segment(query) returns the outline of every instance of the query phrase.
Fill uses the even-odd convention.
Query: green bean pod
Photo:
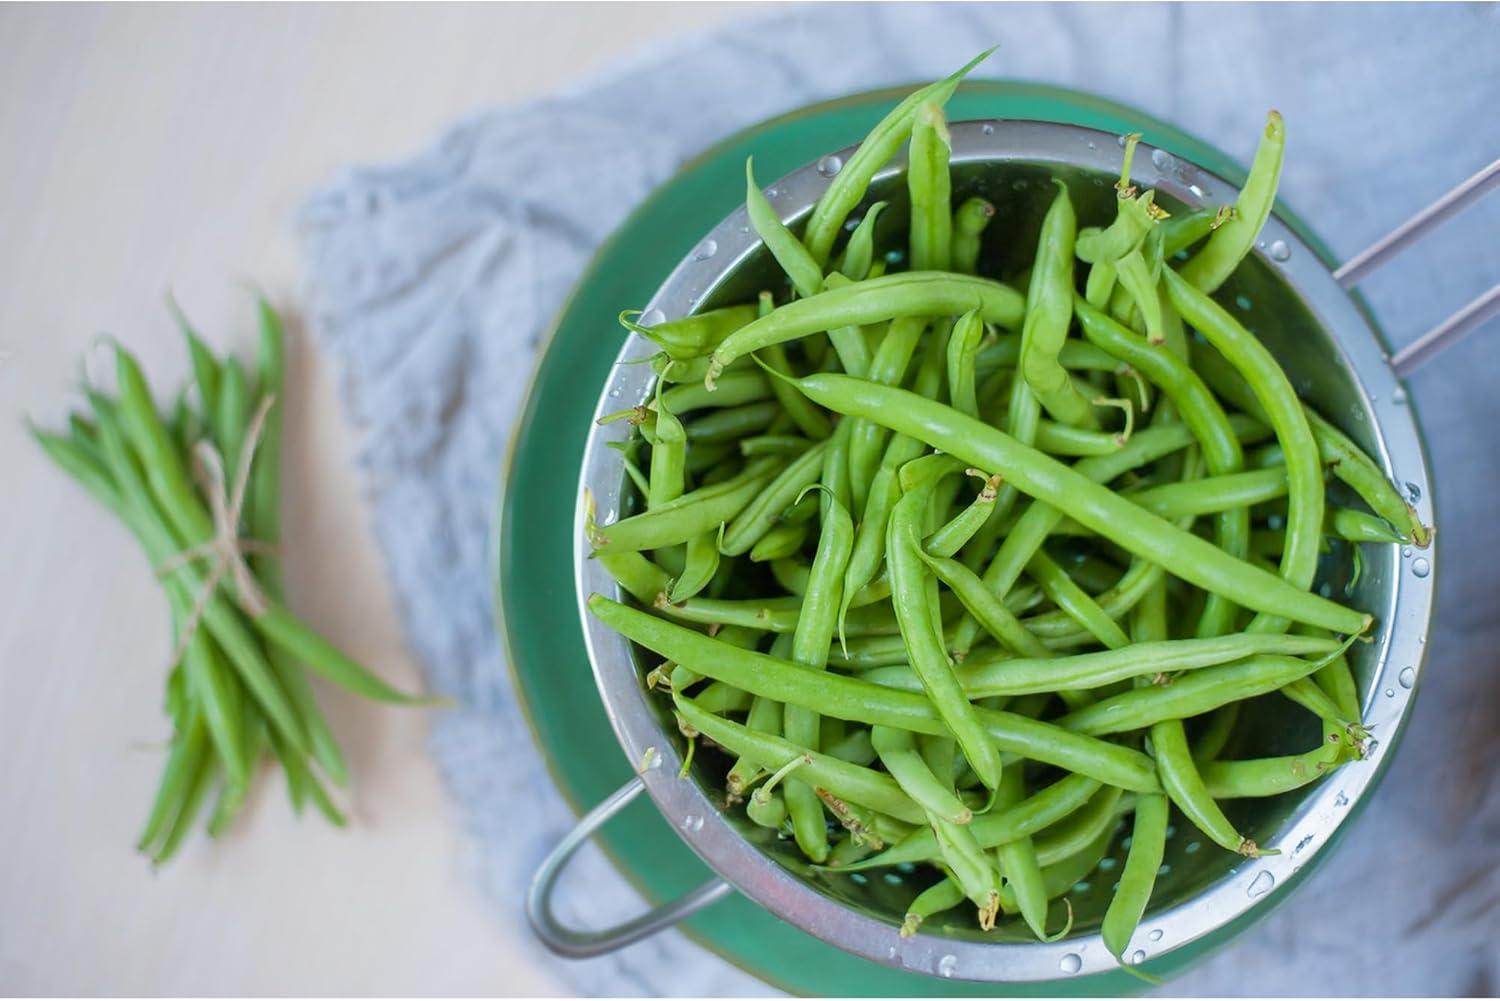
[[[990,202],[977,196],[966,199],[954,212],[951,225],[950,258],[951,269],[959,273],[976,274],[983,233],[995,215],[995,206]]]
[[[1271,111],[1244,186],[1236,202],[1234,215],[1213,231],[1208,241],[1181,269],[1182,279],[1203,293],[1212,293],[1224,282],[1253,248],[1256,239],[1273,209],[1285,150],[1285,127],[1279,112]]]
[[[914,120],[909,148],[907,176],[911,209],[909,257],[913,271],[948,271],[951,258],[952,212],[949,167],[951,142],[940,102],[928,101],[918,107]]]

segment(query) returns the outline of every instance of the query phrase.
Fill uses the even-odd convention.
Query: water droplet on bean
[[[945,978],[952,978],[955,974],[958,961],[956,955],[950,954],[946,954],[938,961],[936,969],[939,976]]]
[[[1076,953],[1067,953],[1059,960],[1059,967],[1061,971],[1067,974],[1076,974],[1082,969],[1082,957]]]
[[[1263,869],[1253,880],[1247,890],[1248,896],[1253,898],[1262,896],[1269,892],[1275,885],[1275,878],[1272,873]]]
[[[1411,689],[1414,685],[1416,678],[1416,673],[1413,667],[1408,666],[1401,671],[1398,677],[1398,681],[1401,686],[1406,689]]]
[[[843,166],[843,162],[841,158],[834,154],[827,154],[818,161],[817,168],[818,173],[824,177],[830,178],[839,173]]]
[[[1430,573],[1431,569],[1430,562],[1424,557],[1417,557],[1413,562],[1411,567],[1413,575],[1418,578],[1426,578]]]
[[[1268,252],[1270,257],[1276,261],[1285,261],[1289,259],[1291,255],[1291,249],[1285,241],[1277,239],[1271,243]]]

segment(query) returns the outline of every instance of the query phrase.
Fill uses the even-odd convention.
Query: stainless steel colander
[[[593,592],[619,597],[615,583],[589,555],[579,508],[575,553],[577,596],[596,684],[626,757],[640,763],[652,747],[658,763],[593,810],[541,865],[528,896],[528,914],[541,940],[560,953],[581,958],[614,950],[659,930],[736,890],[808,933],[871,960],[909,970],[981,981],[1039,982],[1105,972],[1116,965],[1097,935],[1112,881],[1097,878],[1089,891],[1070,895],[1077,921],[1069,938],[1052,943],[980,933],[967,921],[932,919],[908,940],[896,933],[916,886],[813,872],[787,843],[722,807],[722,772],[702,755],[689,780],[677,779],[682,744],[665,703],[643,689],[644,670],[626,641],[594,621],[582,603]],[[1362,571],[1351,586],[1349,550],[1334,549],[1320,567],[1319,585],[1376,615],[1379,625],[1372,643],[1357,645],[1351,656],[1374,740],[1369,755],[1305,790],[1274,799],[1229,803],[1228,812],[1242,832],[1281,854],[1248,861],[1220,851],[1182,823],[1168,843],[1165,872],[1131,949],[1146,958],[1162,955],[1267,907],[1322,850],[1379,780],[1402,733],[1420,683],[1437,573],[1435,552],[1369,546]],[[1433,523],[1431,479],[1415,415],[1407,404],[1401,377],[1500,310],[1500,284],[1395,355],[1389,356],[1365,310],[1347,291],[1419,236],[1500,182],[1499,160],[1333,273],[1290,227],[1272,217],[1254,254],[1218,294],[1282,361],[1301,394],[1366,448],[1409,495],[1426,523]],[[995,204],[1008,237],[986,250],[983,273],[1006,271],[1005,249],[1032,247],[1056,177],[1067,181],[1081,218],[1110,218],[1120,154],[1116,136],[1080,127],[1024,121],[977,121],[952,124],[954,198],[982,195]],[[582,931],[561,926],[551,911],[550,894],[571,853],[643,789],[696,853],[723,878],[615,929]],[[646,308],[668,319],[729,302],[746,301],[780,277],[741,208],[720,223],[668,277]],[[1163,150],[1141,146],[1134,177],[1172,210],[1233,202],[1237,191],[1222,179]],[[627,433],[619,424],[595,428],[585,451],[579,486],[595,496],[603,523],[618,515],[627,488],[617,453],[605,446]],[[852,147],[788,175],[767,192],[788,224],[804,218]],[[1312,719],[1268,709],[1249,721],[1251,755],[1303,751],[1320,737]],[[908,221],[903,162],[883,169],[866,198],[891,203],[879,222],[885,245],[900,245]],[[600,395],[596,416],[648,399],[654,378],[649,366],[617,364]],[[643,359],[657,348],[631,335],[616,361]]]

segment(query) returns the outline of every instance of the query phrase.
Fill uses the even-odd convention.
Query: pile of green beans
[[[173,731],[161,780],[137,846],[158,866],[172,858],[210,800],[206,829],[213,838],[228,830],[245,805],[257,772],[268,758],[281,766],[292,806],[299,814],[308,800],[336,827],[347,821],[325,784],[348,786],[349,768],[310,683],[309,671],[355,694],[390,704],[424,702],[396,690],[320,636],[287,609],[276,546],[280,535],[280,465],[285,367],[284,324],[269,304],[259,299],[259,350],[253,368],[232,357],[218,358],[173,304],[188,347],[194,377],[167,414],[160,414],[138,361],[122,345],[114,344],[116,396],[87,387],[88,412],[71,414],[65,433],[30,428],[45,454],[121,520],[137,539],[163,583],[172,613],[172,635],[178,654],[166,677],[164,707]],[[217,501],[230,503],[237,486],[243,491],[239,523],[233,527],[256,596],[241,593],[241,579],[191,555],[218,536],[213,514]],[[225,473],[222,496],[195,474],[194,455],[208,445]]]
[[[627,416],[639,432],[620,446],[640,501],[610,524],[588,524],[595,555],[634,604],[593,595],[590,612],[664,664],[649,679],[673,705],[683,734],[714,749],[696,760],[722,764],[728,808],[793,840],[813,872],[919,867],[903,935],[937,912],[972,906],[980,929],[1015,921],[1043,940],[1070,933],[1069,892],[1109,851],[1124,816],[1130,845],[1101,932],[1119,959],[1150,904],[1174,811],[1224,851],[1254,858],[1262,850],[1224,814],[1224,800],[1283,795],[1364,753],[1360,695],[1343,653],[1373,622],[1314,586],[1319,553],[1330,545],[1426,544],[1430,533],[1370,458],[1299,399],[1275,357],[1212,297],[1249,252],[1275,200],[1286,130],[1273,111],[1237,204],[1175,217],[1129,180],[1137,136],[1125,137],[1115,218],[1079,219],[1067,184],[1057,181],[1033,248],[1016,254],[1014,224],[981,198],[954,201],[943,103],[958,83],[954,76],[901,102],[836,175],[800,235],[784,226],[748,171],[748,218],[787,278],[746,304],[634,329],[660,345],[657,392]],[[1240,758],[1249,699],[1317,718],[1320,741],[1301,755]],[[874,175],[907,142],[911,223],[906,247],[875,243],[876,203],[855,221]],[[1368,511],[1329,505],[1327,477],[1340,478]],[[1030,261],[1019,274],[986,274],[988,260]]]

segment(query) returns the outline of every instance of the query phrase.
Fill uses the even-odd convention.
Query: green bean
[[[1202,767],[1217,758],[1229,741],[1240,714],[1240,703],[1230,703],[1209,714],[1208,722],[1191,749],[1194,763],[1201,771]],[[1252,634],[1256,635],[1275,635],[1273,634]]]
[[[914,671],[964,753],[970,765],[988,788],[996,789],[1000,779],[999,755],[992,741],[986,736],[955,677],[944,646],[940,623],[934,619],[930,610],[937,597],[936,581],[926,577],[918,528],[927,497],[925,491],[920,489],[905,493],[892,512],[886,547],[893,603]]]
[[[1058,719],[1058,725],[1077,732],[1098,736],[1143,728],[1164,720],[1179,720],[1207,712],[1233,701],[1238,701],[1276,690],[1318,669],[1322,663],[1275,655],[1259,655],[1234,663],[1203,668],[1177,678],[1166,684],[1133,689]]]
[[[973,836],[965,827],[949,823],[937,817],[932,817],[931,822],[942,857],[951,876],[964,892],[965,896],[978,908],[978,923],[982,931],[988,931],[992,928],[1000,907],[1000,878],[993,861],[978,845]]]
[[[752,731],[779,735],[783,730],[784,708],[782,703],[762,696],[755,696],[745,722],[746,727]],[[740,796],[766,773],[754,760],[739,756],[726,775],[726,789],[731,796]],[[784,659],[790,656],[792,639],[791,634],[782,634],[777,636],[771,647],[771,655]],[[780,820],[775,826],[780,826]]]
[[[1058,357],[1059,362],[1066,368],[1073,371],[1095,371],[1117,373],[1125,367],[1121,361],[1091,343],[1070,339],[1064,343]],[[1000,334],[980,350],[975,359],[976,375],[984,376],[1015,366],[1019,360],[1021,348],[1021,336],[1017,334]]]
[[[180,464],[156,418],[145,383],[132,358],[119,351],[122,397],[117,407],[93,393],[90,397],[99,419],[101,443],[127,519],[153,564],[162,565],[179,553],[183,539],[169,523],[172,509],[183,524],[204,532],[189,538],[204,539],[211,532],[206,515],[186,482]],[[305,728],[254,639],[222,595],[216,592],[206,594],[201,622],[226,653],[239,676],[264,713],[292,747],[306,754],[310,746]],[[125,439],[130,421],[158,464],[153,472],[145,474]],[[196,567],[187,564],[174,570],[172,580],[188,594],[199,595],[207,581]],[[165,518],[156,504],[167,509]],[[157,489],[147,486],[154,478]]]
[[[718,715],[730,713],[747,712],[753,703],[753,696],[739,689],[721,682],[713,682],[694,695],[695,702],[705,711]]]
[[[728,526],[720,543],[721,551],[726,555],[739,555],[745,553],[772,527],[779,516],[791,507],[803,489],[817,480],[820,475],[824,451],[827,446],[827,440],[815,444],[785,467],[770,482],[756,481],[756,487],[728,519]]]
[[[272,603],[264,612],[250,620],[257,632],[300,662],[329,681],[351,692],[376,701],[401,704],[432,705],[443,701],[429,697],[409,695],[398,690],[353,660],[332,644],[314,632],[279,605]]]
[[[979,409],[976,394],[974,359],[985,332],[984,324],[976,311],[970,310],[957,321],[950,336],[947,352],[947,372],[950,397],[954,408],[971,416],[979,416]]]
[[[1043,831],[1034,839],[1038,860],[1044,865],[1053,865],[1085,849],[1098,838],[1100,832],[1110,830],[1115,826],[1122,795],[1121,789],[1105,786],[1094,792],[1083,806],[1069,814],[1066,818]]]
[[[1343,507],[1335,507],[1329,509],[1329,526],[1336,537],[1358,543],[1377,543],[1398,544],[1404,540],[1382,519],[1367,513]]]
[[[916,394],[833,373],[821,373],[795,381],[815,402],[842,414],[869,417],[976,466],[997,471],[1024,492],[1048,504],[1125,549],[1156,562],[1175,575],[1210,592],[1220,592],[1243,606],[1351,635],[1361,633],[1370,625],[1370,617],[1338,605],[1221,551],[1217,547],[1130,503],[1077,471],[1020,444],[1006,434]]]
[[[674,604],[680,604],[697,595],[707,586],[718,570],[720,559],[718,542],[719,530],[708,530],[687,541],[684,570],[672,583],[669,592],[669,600]],[[800,537],[796,545],[802,544]],[[756,558],[752,550],[752,559]]]
[[[210,416],[215,438],[227,476],[231,476],[238,467],[239,459],[252,408],[249,380],[242,365],[237,359],[230,358],[222,365],[217,412]]]
[[[951,225],[950,258],[952,271],[967,274],[976,274],[983,233],[995,215],[995,205],[978,196],[967,199],[954,211]]]
[[[252,759],[243,724],[244,711],[240,692],[234,676],[220,658],[217,651],[201,629],[194,629],[182,650],[189,692],[200,707],[209,737],[231,785],[240,788],[247,786],[251,777]],[[174,604],[183,608],[190,607],[190,599],[174,594]],[[186,614],[179,614],[176,618],[183,619]]]
[[[697,417],[686,425],[687,439],[691,445],[703,445],[739,442],[768,426],[784,410],[778,400],[766,400],[735,407],[717,409]]]
[[[161,780],[142,833],[137,841],[137,849],[146,853],[164,837],[177,815],[182,809],[190,788],[209,753],[209,744],[206,730],[199,712],[193,707],[173,739]]]
[[[936,914],[951,910],[961,905],[965,899],[965,895],[953,878],[948,876],[919,893],[909,905],[899,932],[901,938],[905,938],[913,936],[925,920]]]
[[[1052,601],[1071,616],[1106,647],[1117,649],[1129,646],[1129,639],[1109,615],[1085,592],[1043,551],[1037,551],[1028,563],[1028,572]]]
[[[1171,302],[1184,319],[1200,331],[1247,380],[1267,415],[1286,456],[1288,487],[1287,543],[1281,566],[1281,576],[1295,587],[1309,588],[1315,575],[1323,520],[1324,498],[1321,458],[1303,409],[1288,378],[1268,350],[1220,306],[1170,269],[1163,275]],[[1281,615],[1262,608],[1251,628],[1281,628]]]
[[[915,736],[907,731],[884,726],[874,726],[871,731],[871,741],[881,763],[907,794],[931,816],[956,825],[968,824],[973,818],[972,811],[960,801],[951,787],[946,785],[933,771],[918,750]]]
[[[911,271],[826,289],[817,295],[783,305],[768,316],[754,321],[728,337],[716,348],[705,386],[713,388],[724,366],[771,343],[781,343],[824,330],[875,323],[905,316],[953,315],[977,307],[985,321],[1012,328],[1019,322],[1026,307],[1023,298],[1005,285],[982,278],[937,272]]]
[[[1102,229],[1092,227],[1079,232],[1076,243],[1078,258],[1089,264],[1114,264],[1139,245],[1154,225],[1161,213],[1154,205],[1154,193],[1149,191],[1139,195],[1130,183],[1131,168],[1134,154],[1141,137],[1140,133],[1133,133],[1124,137],[1120,179],[1115,185],[1117,200],[1116,215],[1108,227]]]
[[[1335,702],[1316,682],[1312,677],[1304,677],[1283,687],[1280,693],[1295,703],[1301,706],[1325,722],[1343,725],[1357,722],[1358,716],[1352,720],[1344,715],[1340,708]]]
[[[775,830],[780,829],[786,821],[788,815],[783,792],[779,789],[764,797],[751,794],[746,803],[746,815],[757,825]]]
[[[1047,899],[1037,850],[1030,837],[1023,837],[1001,844],[996,850],[998,867],[1009,890],[1014,894],[1016,905],[1027,925],[1040,940],[1046,940]],[[996,806],[1001,808],[1013,806],[1024,799],[1025,793],[1020,769],[1009,769],[1005,775],[996,799]]]
[[[1236,202],[1234,215],[1217,228],[1203,247],[1184,264],[1180,272],[1184,281],[1203,293],[1211,293],[1218,289],[1253,248],[1256,239],[1273,209],[1285,147],[1284,123],[1278,112],[1271,111],[1245,184]]]
[[[826,415],[806,399],[779,380],[771,379],[770,383],[772,392],[781,408],[793,421],[806,437],[814,440],[826,438],[830,434],[832,427]],[[773,344],[761,350],[761,360],[774,371],[784,374],[793,374],[782,344]]]
[[[1236,215],[1232,206],[1221,206],[1216,208],[1204,208],[1176,215],[1162,222],[1163,244],[1164,257],[1169,258],[1189,248],[1215,231]]]
[[[982,53],[948,78],[920,89],[906,98],[871,130],[854,154],[844,163],[814,207],[806,225],[803,239],[814,259],[820,263],[827,261],[834,243],[849,213],[862,199],[874,175],[892,158],[911,133],[918,109],[928,101],[942,105],[952,95],[963,78],[993,52],[993,48]]]
[[[665,403],[673,413],[682,414],[695,410],[712,407],[735,407],[771,398],[773,394],[768,380],[761,372],[752,367],[724,373],[711,388],[701,382],[674,385],[661,394]]]
[[[1285,496],[1287,489],[1286,476],[1280,468],[1270,468],[1210,477],[1198,480],[1169,483],[1126,494],[1134,502],[1164,517],[1173,519],[1188,516],[1218,513],[1251,506]]]
[[[1353,757],[1352,749],[1334,733],[1332,740],[1326,739],[1310,751],[1286,756],[1233,761],[1213,761],[1203,765],[1202,774],[1208,793],[1215,799],[1261,798],[1279,795],[1302,787],[1325,776]]]
[[[781,468],[775,460],[761,460],[748,466],[731,480],[685,493],[675,501],[602,527],[588,526],[589,538],[596,553],[652,550],[683,543],[738,516],[759,497]],[[748,551],[747,543],[739,552]]]
[[[968,827],[982,848],[989,849],[1017,839],[1037,834],[1085,807],[1100,788],[1099,782],[1087,776],[1070,774],[1018,803],[992,809],[974,816]],[[884,851],[845,869],[854,871],[928,861],[938,858],[938,846],[931,828],[922,827],[916,830]]]
[[[1043,881],[1049,901],[1064,896],[1096,870],[1108,851],[1114,839],[1115,828],[1112,824],[1103,827],[1097,837],[1078,853],[1043,868]]]
[[[1039,658],[1048,656],[1048,651],[1005,604],[986,588],[977,575],[955,560],[933,556],[924,550],[918,553],[930,570],[953,591],[970,615],[1005,648],[1021,656]]]
[[[1144,678],[1217,666],[1258,656],[1318,656],[1337,652],[1342,645],[1332,640],[1309,636],[1243,633],[1220,637],[1137,642],[1124,649],[1107,650],[1051,659],[971,657],[955,669],[969,699],[1051,692],[1060,689],[1094,689],[1135,678]]]
[[[940,558],[954,557],[989,518],[998,496],[1001,479],[998,475],[986,477],[977,470],[969,469],[968,474],[983,478],[984,484],[974,501],[927,538],[923,543],[924,552]]]
[[[1350,439],[1309,406],[1304,405],[1305,416],[1317,442],[1322,461],[1330,467],[1334,475],[1352,489],[1374,512],[1396,528],[1402,539],[1424,548],[1430,543],[1430,529],[1423,525],[1415,510],[1402,497],[1385,473]],[[1239,374],[1215,350],[1194,350],[1194,366],[1219,395],[1254,417],[1264,420],[1264,410]]]
[[[664,382],[672,384],[701,384],[706,375],[711,363],[711,356],[706,354],[686,359],[673,359],[665,352],[661,352],[648,359],[639,359],[619,364],[637,364],[649,361],[655,374]],[[738,374],[754,367],[748,356],[725,367],[725,376],[731,373]]]
[[[801,551],[802,546],[811,533],[813,526],[807,522],[790,522],[784,521],[771,529],[752,546],[749,552],[749,556],[752,562],[767,562],[792,556]]]
[[[687,450],[687,439],[683,425],[662,400],[661,383],[658,382],[647,496],[647,510],[659,508],[676,500],[683,495],[685,488],[685,470]]]
[[[756,232],[791,281],[798,294],[806,298],[821,290],[823,283],[823,269],[797,238],[786,227],[755,180],[753,169],[753,158],[747,157],[745,166],[746,184],[746,205],[749,218]]]
[[[951,142],[940,102],[926,101],[917,108],[910,138],[907,175],[911,209],[909,257],[913,271],[948,271],[951,259],[952,213],[949,162]]]
[[[870,339],[866,337],[865,326],[859,323],[842,323],[829,326],[826,337],[834,349],[835,358],[846,373],[862,375],[867,374],[871,354]],[[830,291],[843,290],[856,284],[846,276],[835,272],[829,274],[825,280],[825,289]],[[719,361],[715,356],[705,377],[705,387],[713,388],[717,373],[714,366]]]
[[[841,799],[857,803],[913,824],[925,823],[925,815],[888,775],[797,746],[773,734],[755,732],[742,725],[704,711],[689,698],[674,693],[674,706],[684,721],[694,729],[733,753],[754,760],[762,769],[773,771],[803,759],[808,759],[797,769],[803,780],[825,788]]]
[[[853,530],[852,521],[842,504],[830,496],[822,521],[822,528],[806,592],[803,596],[790,653],[794,662],[819,672],[825,667],[841,604],[842,578],[852,544]],[[827,857],[828,846],[822,806],[812,788],[795,778],[787,782],[784,794],[799,848],[814,862],[821,862]],[[784,709],[783,734],[792,743],[814,750],[819,750],[819,716],[813,709],[799,704],[788,704]]]
[[[1075,310],[1086,338],[1143,374],[1162,390],[1201,446],[1207,468],[1214,475],[1232,474],[1243,468],[1243,451],[1233,426],[1200,378],[1173,352],[1153,349],[1134,333],[1123,328],[1081,300],[1075,299]],[[1242,559],[1248,555],[1249,520],[1247,511],[1232,507],[1217,514],[1215,530],[1217,544],[1228,555]],[[1200,635],[1225,632],[1234,618],[1234,607],[1222,594],[1212,593],[1199,624]]]
[[[854,764],[868,765],[877,759],[869,729],[855,729],[837,743],[827,746],[826,751],[829,755]]]
[[[1253,858],[1261,854],[1256,844],[1239,833],[1218,806],[1197,769],[1193,766],[1191,753],[1183,727],[1155,727],[1152,732],[1152,745],[1163,787],[1172,801],[1195,826],[1217,844],[1229,851]]]
[[[151,853],[154,866],[162,866],[174,856],[200,810],[216,776],[217,766],[212,756],[205,755],[200,761],[196,773],[189,778],[179,809],[164,832],[160,845]]]
[[[852,505],[861,511],[865,510],[873,481],[879,470],[888,431],[873,421],[851,419],[849,458]],[[894,385],[901,382],[927,323],[924,317],[902,317],[893,320],[886,335],[874,353],[867,375],[873,381]]]
[[[873,244],[878,218],[887,205],[885,201],[877,201],[868,208],[850,236],[833,269],[855,281],[860,281],[869,276],[873,257]]]
[[[1057,180],[1058,191],[1044,219],[1028,293],[1019,367],[1027,385],[1047,411],[1063,423],[1091,427],[1096,425],[1091,402],[1077,393],[1067,371],[1058,360],[1061,346],[1065,342],[1072,313],[1074,243],[1076,232],[1076,217],[1065,185]]]
[[[1117,888],[1110,902],[1101,927],[1101,935],[1107,948],[1123,966],[1124,954],[1149,902],[1164,854],[1170,801],[1163,795],[1142,795],[1136,799],[1131,843]]]
[[[824,715],[875,725],[885,725],[944,737],[951,733],[928,699],[919,692],[903,691],[836,674],[817,672],[767,655],[735,649],[722,642],[595,594],[587,600],[591,613],[616,632],[691,670],[776,701],[807,705]],[[1007,712],[974,709],[992,744],[1000,751],[1087,774],[1121,788],[1140,791],[1158,791],[1150,761],[1139,752]],[[909,820],[877,804],[836,793],[905,820]]]
[[[708,353],[730,333],[755,319],[755,307],[747,305],[737,305],[695,314],[645,327],[626,317],[639,314],[639,310],[626,310],[619,315],[619,321],[626,329],[652,340],[673,360],[689,360]]]

